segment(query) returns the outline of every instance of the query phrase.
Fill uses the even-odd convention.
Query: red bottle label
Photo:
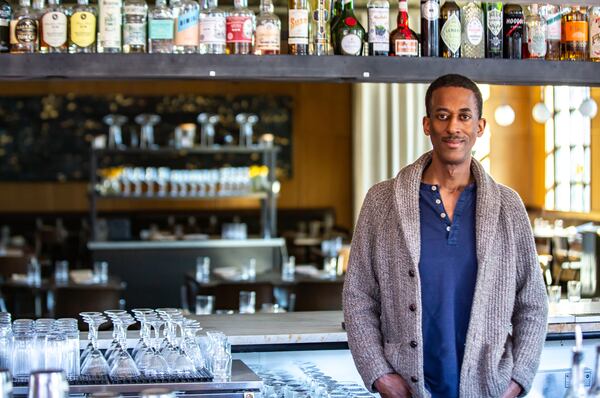
[[[227,16],[226,21],[227,43],[251,43],[253,30],[252,21],[249,16]]]
[[[346,25],[350,27],[354,27],[357,23],[356,19],[352,17],[346,17],[344,21]]]

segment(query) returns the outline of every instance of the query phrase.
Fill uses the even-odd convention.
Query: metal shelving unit
[[[194,79],[199,80],[319,82],[343,82],[352,83],[371,82],[426,83],[445,73],[461,73],[480,83],[522,85],[564,84],[569,85],[600,86],[600,63],[585,62],[491,59],[400,58],[396,57],[300,56],[279,55],[273,56],[245,56],[189,54],[183,55],[159,54],[0,54],[0,80],[42,80],[49,79],[94,80]]]
[[[92,149],[90,157],[90,185],[89,190],[90,212],[90,218],[92,230],[92,241],[96,241],[97,209],[97,200],[104,200],[198,200],[205,200],[212,201],[216,200],[247,199],[259,200],[261,205],[261,214],[262,236],[264,240],[277,236],[277,216],[276,211],[277,193],[273,191],[273,186],[276,182],[276,164],[279,147],[264,147],[260,146],[250,147],[224,147],[204,148],[200,147],[181,149],[168,148],[148,149]],[[167,196],[142,196],[104,195],[99,193],[96,188],[98,177],[98,162],[100,157],[104,156],[113,157],[118,156],[122,158],[159,157],[182,157],[200,154],[208,155],[231,154],[257,154],[262,154],[262,163],[268,167],[268,181],[269,189],[265,192],[250,193],[246,195],[232,196],[179,197]]]

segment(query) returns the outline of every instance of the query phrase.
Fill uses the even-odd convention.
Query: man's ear
[[[484,134],[485,128],[487,124],[487,120],[484,118],[480,118],[478,122],[479,129],[477,133],[477,137],[481,137]]]
[[[423,127],[424,132],[426,136],[430,136],[431,126],[431,120],[428,116],[424,116],[422,121]]]

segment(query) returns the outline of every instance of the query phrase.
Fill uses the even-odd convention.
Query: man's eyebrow
[[[446,108],[442,107],[434,109],[434,112],[450,112],[450,110]],[[459,109],[459,112],[461,113],[470,112],[468,113],[473,113],[473,111],[472,109],[467,107],[468,108],[463,108]]]

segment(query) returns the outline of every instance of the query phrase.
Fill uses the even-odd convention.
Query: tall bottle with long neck
[[[503,26],[504,34],[504,58],[511,59],[521,59],[522,57],[523,36],[524,30],[524,18],[522,6],[515,4],[508,4],[504,6],[504,22]]]
[[[397,27],[390,33],[390,56],[396,56],[419,57],[419,41],[414,31],[410,29],[409,24],[408,7],[407,0],[399,0],[399,10],[397,18]]]
[[[309,5],[308,0],[288,0],[288,52],[292,55],[309,55]]]
[[[389,4],[388,0],[369,0],[367,5],[368,17],[368,51],[370,56],[387,56],[389,51]]]
[[[319,56],[331,54],[331,39],[332,25],[330,28],[330,22],[331,18],[330,14],[331,4],[331,0],[311,0],[311,21],[310,42],[311,54]],[[336,0],[340,2],[344,0]]]
[[[454,1],[446,1],[440,11],[440,55],[445,58],[460,58],[461,34],[461,18],[460,9]]]
[[[480,4],[475,1],[468,1],[461,10],[462,24],[461,58],[485,58],[485,43],[484,18],[483,11]]]
[[[199,24],[200,39],[199,48],[199,52],[202,54],[225,54],[226,50],[226,12],[218,8],[218,0],[208,0],[208,8],[200,11]]]
[[[99,15],[98,20],[98,30],[97,49],[99,53],[118,53],[122,51],[122,0],[98,0]]]
[[[426,57],[439,57],[439,26],[440,4],[440,0],[421,0],[421,56]]]
[[[485,4],[485,9],[486,43],[486,58],[503,58],[503,7],[502,2],[491,2]]]

